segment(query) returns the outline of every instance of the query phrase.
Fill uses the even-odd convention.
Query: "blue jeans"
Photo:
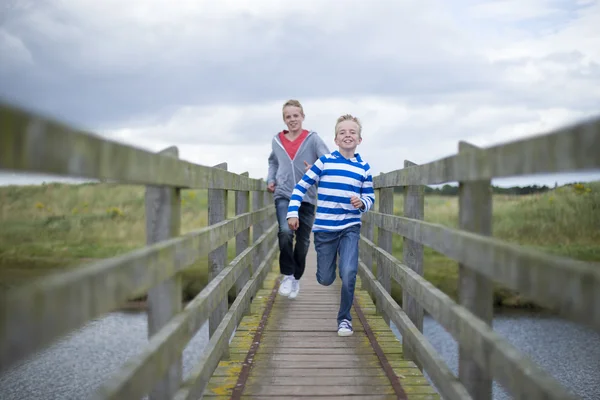
[[[316,275],[318,283],[322,285],[329,286],[335,281],[336,275],[336,261],[339,253],[339,275],[342,282],[340,307],[337,318],[338,324],[344,319],[351,321],[352,319],[350,312],[353,302],[357,271],[358,269],[358,251],[360,235],[360,225],[354,225],[342,230],[329,232],[323,231],[314,232],[314,237],[315,247],[317,254],[317,271]]]
[[[315,215],[315,206],[307,202],[302,202],[298,212],[299,220],[299,227],[295,232],[289,229],[287,218],[289,200],[281,198],[275,199],[276,213],[279,227],[278,236],[280,254],[279,256],[280,272],[284,275],[294,275],[295,279],[299,280],[302,276],[305,270],[306,262],[306,257],[309,249],[310,241],[310,235],[314,221]],[[295,234],[296,240],[296,244],[293,243]]]

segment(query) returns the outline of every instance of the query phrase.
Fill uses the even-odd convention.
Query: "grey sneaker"
[[[353,333],[352,323],[345,319],[339,323],[338,328],[338,336],[351,336]]]

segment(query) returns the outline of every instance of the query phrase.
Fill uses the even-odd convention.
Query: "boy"
[[[335,128],[335,142],[338,146],[339,150],[320,157],[295,186],[288,209],[287,218],[290,229],[295,230],[299,227],[298,214],[299,206],[308,190],[318,182],[318,200],[316,218],[313,227],[315,247],[317,254],[317,281],[322,285],[328,286],[334,282],[336,273],[336,258],[339,253],[339,272],[342,283],[340,307],[337,318],[339,336],[349,336],[353,334],[352,319],[350,312],[353,302],[356,277],[358,266],[358,251],[360,235],[361,215],[373,206],[375,198],[370,167],[355,151],[362,140],[361,133],[362,127],[358,119],[348,114],[338,118]]]
[[[272,140],[272,151],[268,159],[269,164],[267,182],[268,190],[274,193],[274,199],[279,227],[278,236],[280,254],[279,258],[280,270],[283,277],[279,290],[280,295],[293,299],[297,297],[299,292],[299,282],[305,270],[306,258],[310,243],[310,234],[315,215],[316,195],[314,188],[306,196],[305,201],[299,204],[299,229],[295,232],[296,242],[294,247],[294,232],[290,230],[286,218],[288,207],[294,186],[298,180],[304,173],[308,165],[314,163],[320,156],[329,153],[329,149],[317,133],[303,129],[302,124],[305,117],[302,105],[296,100],[289,100],[282,107],[283,120],[289,129],[278,133]]]

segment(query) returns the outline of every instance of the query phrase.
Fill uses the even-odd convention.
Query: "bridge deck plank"
[[[301,282],[300,295],[295,301],[277,296],[270,313],[242,395],[242,399],[307,399],[358,398],[371,400],[380,399],[397,399],[393,388],[381,365],[360,321],[353,307],[352,311],[354,334],[349,337],[337,337],[336,319],[339,302],[340,283],[338,278],[331,287],[324,287],[315,282],[316,256],[312,249],[308,256],[306,272]],[[441,399],[436,392],[413,362],[404,359],[401,343],[381,317],[376,315],[375,307],[367,293],[359,288],[361,283],[357,282],[356,299],[361,308],[372,331],[410,400],[420,400]],[[204,397],[211,400],[228,399],[237,382],[244,361],[251,345],[272,288],[273,280],[268,278],[266,286],[258,292],[251,306],[251,313],[242,320],[230,345],[229,359],[220,362],[205,390]]]

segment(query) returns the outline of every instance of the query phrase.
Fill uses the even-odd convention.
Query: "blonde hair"
[[[360,121],[357,117],[355,117],[350,114],[346,114],[339,117],[336,122],[334,134],[334,137],[337,136],[337,128],[340,123],[344,121],[351,121],[357,124],[358,128],[358,133],[359,137],[361,137],[362,127],[362,125]]]
[[[282,108],[282,112],[283,114],[283,110],[287,107],[297,107],[300,109],[302,116],[304,116],[304,112],[303,108],[301,104],[298,100],[292,99],[291,99],[284,103],[284,104]]]

